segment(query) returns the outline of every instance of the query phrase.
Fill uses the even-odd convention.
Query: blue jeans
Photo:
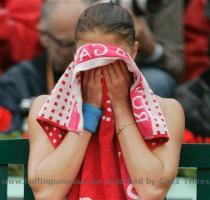
[[[153,91],[156,95],[167,98],[170,98],[174,96],[174,91],[176,84],[176,83],[173,77],[168,73],[158,68],[150,67],[141,67],[140,69],[145,78]]]

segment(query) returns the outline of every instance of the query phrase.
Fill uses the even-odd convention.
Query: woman
[[[170,134],[170,138],[168,142],[158,147],[152,151],[146,146],[142,137],[139,137],[139,130],[135,123],[125,126],[129,122],[134,121],[134,117],[131,108],[129,97],[129,91],[132,80],[125,65],[121,62],[117,61],[112,64],[88,71],[84,72],[82,79],[82,86],[83,102],[92,105],[93,109],[102,110],[102,96],[101,73],[103,73],[111,103],[116,129],[121,130],[117,138],[120,144],[127,169],[132,180],[136,180],[142,178],[143,182],[134,183],[135,190],[141,199],[150,200],[160,200],[164,199],[173,180],[176,177],[183,131],[184,127],[184,113],[179,103],[172,99],[165,99],[157,97],[161,109],[164,115]],[[29,183],[37,200],[52,199],[60,200],[65,198],[73,184],[58,183],[52,184],[42,184],[35,180],[42,179],[50,180],[57,179],[62,180],[66,179],[73,180],[75,179],[80,169],[92,136],[91,132],[85,129],[82,135],[68,133],[60,145],[55,151],[44,132],[36,121],[37,114],[43,105],[48,96],[40,96],[34,102],[30,111],[29,118],[30,146],[29,171]],[[127,10],[118,5],[111,3],[104,3],[95,5],[85,10],[78,21],[75,33],[76,48],[89,43],[94,43],[113,44],[118,46],[130,54],[134,60],[137,50],[138,44],[135,40],[135,32],[132,19]],[[113,199],[113,196],[105,197],[105,196],[100,199]],[[121,186],[119,184],[119,191],[121,191]],[[82,199],[91,199],[89,198],[79,198]]]

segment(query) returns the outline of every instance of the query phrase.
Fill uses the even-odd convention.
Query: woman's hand
[[[104,67],[103,68],[103,73],[106,83],[108,91],[108,95],[109,95],[111,101],[111,105],[113,110],[113,112],[124,107],[130,108],[130,89],[132,82],[132,77],[130,73],[127,68],[126,64],[123,61],[119,60],[115,62]]]
[[[101,75],[101,68],[96,68],[98,69],[93,69],[86,71],[83,72],[82,77],[82,89],[83,101],[84,103],[88,103],[98,107],[99,108],[103,107],[102,106],[102,92]]]

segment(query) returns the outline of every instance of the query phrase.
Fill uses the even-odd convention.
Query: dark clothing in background
[[[46,93],[47,89],[46,88],[46,56],[42,56],[38,58],[31,61],[22,62],[12,67],[7,71],[3,75],[0,79],[0,106],[7,108],[11,112],[13,117],[12,122],[11,130],[18,129],[20,130],[22,125],[21,120],[20,104],[22,99],[26,99],[42,94]]]
[[[47,80],[46,75],[46,71],[47,57],[44,53],[43,55],[32,60],[28,61],[22,62],[12,67],[7,71],[3,75],[0,79],[0,106],[7,108],[11,112],[13,117],[12,121],[11,130],[21,129],[22,121],[21,117],[20,104],[22,99],[29,99],[38,96],[42,94],[47,94],[48,92]],[[62,73],[60,72],[54,72],[54,76],[55,82],[59,79]]]
[[[153,63],[150,63],[147,65],[152,66],[159,67],[167,72],[174,77],[176,81],[179,81],[182,76],[183,76],[184,66],[183,49],[184,51],[183,36],[183,16],[184,4],[182,0],[163,0],[160,8],[158,12],[154,13],[149,13],[146,17],[147,22],[156,40],[163,48],[163,55],[160,59]]]

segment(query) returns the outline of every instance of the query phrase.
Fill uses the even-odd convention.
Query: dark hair
[[[98,29],[104,33],[110,33],[115,34],[118,36],[129,45],[133,45],[135,41],[135,32],[134,23],[132,17],[128,11],[128,10],[124,8],[117,3],[109,2],[111,3],[100,3],[92,6],[88,8],[81,14],[76,26],[75,31],[75,41],[77,42],[80,38],[82,33],[90,31],[95,31],[93,30]]]

